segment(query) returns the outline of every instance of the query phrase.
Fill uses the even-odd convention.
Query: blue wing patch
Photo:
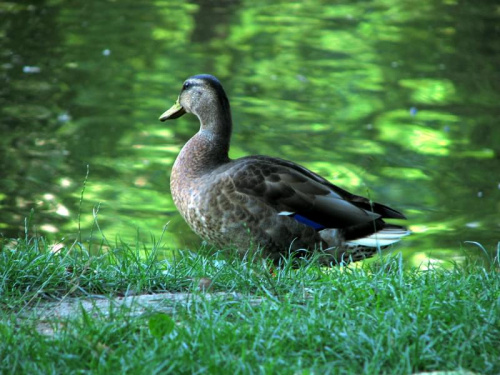
[[[325,228],[326,227],[309,219],[305,217],[298,214],[294,214],[289,217],[292,217],[299,222],[309,226],[316,230],[320,230]]]

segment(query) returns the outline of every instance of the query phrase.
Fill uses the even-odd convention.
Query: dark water
[[[138,237],[146,242],[159,237],[165,224],[169,223],[162,241],[172,248],[196,247],[199,243],[178,214],[169,195],[168,175],[176,154],[197,128],[197,119],[187,116],[174,122],[160,123],[157,117],[175,101],[184,79],[196,73],[212,73],[221,79],[231,100],[235,128],[231,157],[259,153],[295,160],[357,194],[367,195],[407,213],[413,234],[398,247],[417,264],[426,258],[449,260],[481,251],[464,241],[476,241],[494,255],[500,236],[500,10],[497,1],[340,1],[274,2],[146,1],[75,1],[0,2],[0,208],[0,230],[5,238],[23,235],[26,221],[30,232],[46,234],[51,240],[69,243],[77,236],[79,215],[82,238],[134,241]]]

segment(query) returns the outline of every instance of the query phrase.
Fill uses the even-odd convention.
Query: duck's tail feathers
[[[359,246],[375,248],[383,248],[393,244],[399,241],[404,237],[410,234],[411,232],[405,228],[400,226],[394,225],[387,225],[386,227],[379,231],[371,235],[361,238],[349,241],[345,243],[346,246],[351,247],[359,247]]]

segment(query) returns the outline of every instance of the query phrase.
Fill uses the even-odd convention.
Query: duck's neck
[[[219,107],[220,111],[215,111],[207,116],[199,116],[200,124],[200,131],[187,142],[180,152],[174,165],[174,171],[186,177],[193,178],[199,177],[226,163],[230,160],[228,156],[232,126],[231,114],[228,107],[226,111]]]

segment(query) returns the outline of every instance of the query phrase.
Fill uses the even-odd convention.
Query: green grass
[[[53,253],[50,246],[39,237],[20,240],[4,240],[0,254],[0,368],[1,374],[72,373],[131,373],[136,374],[173,373],[356,374],[409,374],[425,371],[471,371],[484,374],[500,374],[500,276],[497,259],[488,267],[472,263],[431,270],[403,269],[400,258],[390,258],[359,267],[319,268],[314,261],[304,262],[295,270],[288,264],[270,274],[268,265],[260,261],[235,259],[220,254],[177,252],[174,260],[158,260],[159,243],[146,250],[140,243],[134,249],[122,244],[90,254],[80,243]],[[87,299],[100,295],[110,297],[162,292],[190,292],[188,300],[177,302],[166,298],[140,312],[129,307],[111,307],[104,311],[88,311],[82,308],[69,317],[41,318],[39,313],[47,301]],[[207,292],[199,289],[200,278],[208,278],[213,282]]]

